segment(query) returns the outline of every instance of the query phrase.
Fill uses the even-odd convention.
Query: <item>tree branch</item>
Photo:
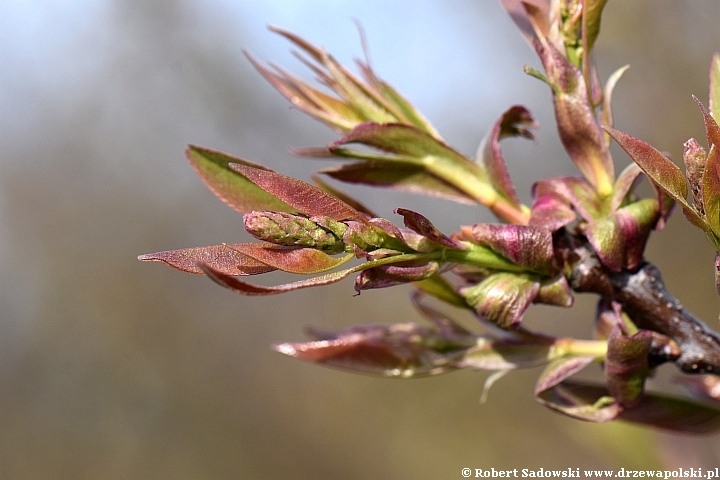
[[[674,361],[682,371],[689,373],[720,373],[720,336],[683,306],[665,287],[659,269],[651,263],[643,262],[636,271],[626,271],[614,272],[604,267],[588,242],[581,236],[561,229],[555,236],[555,248],[571,287],[574,291],[597,293],[607,300],[618,302],[639,328],[657,332],[672,338],[681,349],[681,355]]]

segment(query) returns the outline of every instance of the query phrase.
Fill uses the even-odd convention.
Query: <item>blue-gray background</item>
[[[219,149],[304,179],[327,163],[290,157],[287,147],[325,145],[337,134],[294,110],[249,66],[242,49],[312,78],[288,52],[288,42],[264,29],[268,23],[287,28],[326,48],[346,64],[362,53],[353,18],[365,27],[375,71],[409,98],[457,149],[472,156],[481,137],[503,110],[517,102],[530,108],[541,123],[537,142],[514,140],[504,143],[508,165],[525,202],[534,179],[576,172],[556,140],[547,86],[521,73],[522,64],[540,67],[533,53],[494,1],[275,1],[2,1],[0,8],[0,478],[308,478],[460,478],[461,468],[648,468],[662,466],[710,467],[720,464],[718,437],[678,437],[620,424],[593,425],[567,419],[541,407],[531,399],[536,371],[513,373],[494,386],[485,405],[478,402],[487,373],[461,372],[424,380],[395,381],[352,375],[299,362],[272,352],[272,342],[301,340],[303,325],[340,328],[367,322],[422,321],[406,302],[407,289],[397,288],[354,296],[350,282],[268,298],[241,298],[203,278],[136,261],[138,253],[245,240],[240,216],[213,197],[185,162],[183,151],[188,142]],[[720,4],[712,1],[609,1],[596,54],[602,79],[626,63],[633,65],[614,93],[617,126],[680,158],[685,139],[704,136],[701,117],[689,95],[707,99],[707,69],[712,52],[720,49]],[[715,327],[718,308],[712,282],[712,248],[679,214],[651,241],[647,256],[663,268],[668,285],[683,302]],[[388,219],[397,205],[421,211],[447,233],[464,224],[493,219],[479,208],[352,187],[351,192]],[[588,337],[595,299],[578,297],[576,309],[533,308],[526,317],[528,326],[560,334]],[[667,366],[652,387],[677,392],[674,367]],[[620,166],[629,160],[615,149]]]

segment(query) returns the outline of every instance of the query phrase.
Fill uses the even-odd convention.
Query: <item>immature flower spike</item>
[[[331,254],[345,252],[345,245],[342,240],[342,236],[348,228],[345,224],[327,219],[323,222],[328,226],[322,226],[305,216],[283,212],[261,211],[254,211],[244,215],[244,224],[247,231],[252,235],[261,240],[280,245],[311,247]]]

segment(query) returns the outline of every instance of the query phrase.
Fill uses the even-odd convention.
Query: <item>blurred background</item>
[[[135,260],[139,253],[247,240],[240,216],[217,200],[194,174],[183,154],[187,143],[216,148],[305,180],[327,162],[293,158],[287,148],[326,145],[336,134],[295,110],[254,71],[242,53],[244,48],[261,60],[276,61],[309,81],[312,77],[288,52],[290,44],[265,29],[268,24],[279,25],[323,46],[346,64],[363,53],[354,20],[365,26],[373,68],[417,106],[453,146],[470,156],[495,119],[512,104],[525,104],[542,124],[535,142],[512,140],[503,143],[509,168],[524,202],[535,179],[576,172],[556,139],[547,86],[521,73],[524,64],[539,68],[539,62],[495,1],[266,1],[189,0],[3,1],[0,9],[0,479],[219,478],[274,479],[460,478],[461,468],[603,468],[714,467],[720,465],[720,436],[684,437],[617,423],[598,425],[567,419],[535,403],[531,395],[538,370],[513,373],[494,385],[485,404],[478,403],[487,373],[466,371],[422,380],[390,380],[357,376],[296,361],[273,352],[272,343],[301,340],[304,325],[339,329],[364,322],[423,321],[407,302],[408,288],[369,291],[355,298],[351,282],[264,298],[240,297],[206,279]],[[616,126],[681,159],[682,143],[694,135],[705,145],[702,118],[690,94],[707,103],[707,73],[711,54],[720,48],[720,3],[712,0],[608,2],[596,54],[602,79],[626,63],[632,65],[613,94]],[[713,289],[712,246],[677,213],[664,232],[653,235],[646,256],[662,268],[669,288],[689,308],[717,328],[718,301]],[[346,189],[381,215],[395,221],[393,207],[420,210],[444,231],[493,218],[479,208],[430,199],[350,187]],[[526,317],[528,327],[563,335],[590,336],[595,298],[578,296],[575,309],[532,308]],[[651,387],[679,394],[674,366],[666,366]],[[618,165],[628,164],[627,156],[615,149]]]

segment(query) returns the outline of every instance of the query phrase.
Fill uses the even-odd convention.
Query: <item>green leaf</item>
[[[524,313],[535,297],[539,289],[539,282],[534,276],[505,272],[497,272],[489,275],[478,284],[473,286],[464,288],[461,293],[478,314],[485,319],[503,328],[511,328],[517,326],[521,321]]]
[[[649,144],[622,132],[606,127],[606,130],[613,138],[640,167],[651,180],[674,200],[680,204],[686,217],[694,225],[707,231],[708,228],[704,220],[687,202],[688,189],[686,180],[680,169],[670,160]]]
[[[584,50],[584,55],[588,56],[592,50],[600,31],[602,11],[607,1],[608,0],[584,0],[583,19],[583,30]]]
[[[477,162],[482,165],[494,187],[512,203],[519,207],[520,203],[505,163],[500,146],[500,141],[506,137],[521,136],[530,139],[535,139],[529,128],[537,128],[537,123],[525,107],[517,105],[505,111],[482,141],[478,149]]]
[[[206,148],[190,145],[186,151],[186,156],[197,173],[212,192],[226,204],[239,212],[244,213],[254,210],[268,210],[288,212],[296,212],[297,210],[270,194],[251,182],[246,178],[230,168],[230,164],[239,164],[263,170],[270,171],[264,167],[230,155]]]
[[[340,266],[355,255],[349,254],[341,257],[335,258],[313,248],[301,248],[287,247],[264,243],[245,243],[232,246],[233,250],[267,265],[286,272],[298,274],[314,274],[324,272]]]
[[[709,109],[713,117],[716,121],[720,120],[720,54],[715,53],[712,58],[710,70],[710,82],[709,105]]]
[[[703,202],[706,222],[717,236],[720,236],[720,146],[712,145],[709,152],[703,174],[702,182],[703,184]]]

